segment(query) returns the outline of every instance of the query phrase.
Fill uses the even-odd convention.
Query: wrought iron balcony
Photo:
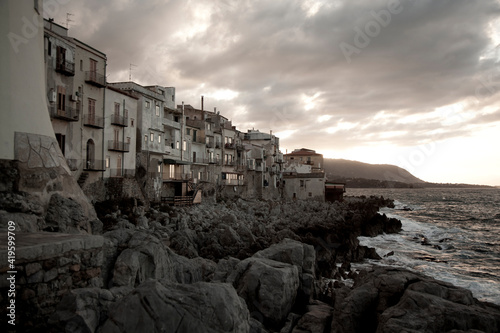
[[[128,127],[128,117],[123,116],[116,114],[112,114],[111,117],[111,124],[120,126],[124,127]]]
[[[51,106],[50,111],[50,116],[55,119],[59,119],[67,121],[74,122],[79,120],[79,112],[78,108],[71,107],[66,105],[63,110],[59,109],[57,104]]]
[[[85,81],[88,83],[98,87],[105,87],[106,85],[106,80],[105,76],[94,71],[87,71],[85,74]]]
[[[235,149],[235,144],[233,143],[225,143],[225,149]]]
[[[108,150],[113,151],[125,152],[129,152],[129,147],[130,145],[131,144],[120,141],[113,140],[109,140],[108,143]]]
[[[97,116],[94,114],[86,114],[84,115],[83,124],[86,126],[97,128],[104,128],[104,122],[102,117]]]
[[[56,68],[54,69],[58,72],[68,76],[74,76],[75,74],[75,66],[74,62],[66,61],[68,60],[57,59],[56,64]]]

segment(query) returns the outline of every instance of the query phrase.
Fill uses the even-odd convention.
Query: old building
[[[105,168],[104,116],[105,110],[104,104],[106,81],[106,65],[107,59],[104,53],[75,38],[68,36],[67,29],[55,23],[51,20],[44,20],[44,38],[46,81],[48,107],[57,141],[66,159],[73,176],[83,188],[87,195],[93,196],[86,191],[86,186],[102,179]]]
[[[325,201],[325,174],[323,168],[323,155],[317,153],[313,150],[301,148],[295,150],[291,153],[284,155],[285,163],[283,171],[283,196],[287,199],[314,200]]]
[[[138,98],[124,91],[110,86],[106,88],[105,105],[105,118],[104,122],[105,130],[105,168],[104,177],[108,178],[131,177],[135,177],[136,161],[136,134],[137,104]]]
[[[255,197],[266,199],[275,199],[282,196],[281,181],[281,175],[283,159],[283,155],[279,149],[279,138],[271,133],[263,133],[257,130],[249,130],[244,135],[244,142],[247,159],[247,173],[249,192],[254,192]]]
[[[152,86],[142,86],[134,82],[119,82],[108,84],[113,88],[124,91],[136,97],[137,97],[136,144],[137,158],[136,162],[137,176],[145,182],[145,189],[148,199],[158,202],[161,198],[163,185],[164,159],[167,150],[165,146],[165,128],[164,124],[165,108],[173,109],[175,105],[175,88],[171,87],[165,87],[156,85]]]

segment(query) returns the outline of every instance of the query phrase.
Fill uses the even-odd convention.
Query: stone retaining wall
[[[101,268],[104,260],[102,248],[105,239],[101,236],[89,235],[75,235],[38,232],[40,233],[30,233],[16,234],[16,259],[15,263],[16,293],[16,328],[25,327],[30,327],[32,323],[45,322],[55,310],[63,295],[72,289],[90,287],[102,287]],[[7,273],[7,249],[3,244],[0,248],[0,261],[2,265],[0,272],[0,300],[1,316],[5,318],[6,310],[9,300],[7,296],[9,285],[7,278],[12,275]],[[0,233],[0,239],[7,239],[6,233]]]

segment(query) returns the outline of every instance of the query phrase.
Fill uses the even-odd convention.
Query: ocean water
[[[382,208],[381,213],[400,219],[402,223],[402,232],[398,234],[385,234],[373,238],[359,237],[361,244],[375,248],[382,257],[393,251],[393,255],[388,256],[379,261],[368,261],[364,264],[375,265],[385,265],[403,267],[471,290],[474,296],[480,300],[500,304],[500,189],[347,189],[346,195],[361,196],[379,195],[395,200],[396,209]],[[404,210],[405,207],[412,210]]]

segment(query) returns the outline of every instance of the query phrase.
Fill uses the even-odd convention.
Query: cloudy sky
[[[56,22],[66,25],[66,13],[72,13],[69,34],[106,53],[108,58],[108,82],[128,81],[130,64],[134,64],[131,80],[146,85],[176,86],[177,100],[200,108],[200,96],[205,95],[205,108],[211,110],[215,107],[242,131],[253,128],[266,132],[271,130],[280,137],[282,151],[303,147],[315,149],[326,157],[350,159],[371,163],[394,164],[405,168],[423,180],[437,182],[458,182],[500,185],[500,2],[496,0],[360,0],[352,1],[292,0],[252,1],[220,0],[216,1],[156,0],[45,0],[58,3],[46,16],[54,17]]]

